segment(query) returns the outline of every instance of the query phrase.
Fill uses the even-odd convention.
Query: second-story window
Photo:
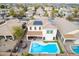
[[[36,30],[36,27],[33,28]]]
[[[47,30],[47,34],[52,34],[54,32],[51,30]]]
[[[41,30],[41,27],[39,27],[39,30]]]
[[[30,30],[32,30],[32,27],[30,27]]]

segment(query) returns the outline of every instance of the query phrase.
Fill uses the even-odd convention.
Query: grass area
[[[45,43],[56,42],[58,41],[42,41]]]
[[[22,53],[21,57],[22,56],[33,56],[33,54],[27,53]]]

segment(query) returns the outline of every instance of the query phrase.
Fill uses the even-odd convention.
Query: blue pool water
[[[79,46],[72,46],[71,49],[72,49],[72,53],[79,54]]]
[[[58,43],[53,43],[45,45],[44,45],[37,43],[32,43],[30,51],[30,53],[37,54],[59,54],[60,52],[59,48],[57,44]]]

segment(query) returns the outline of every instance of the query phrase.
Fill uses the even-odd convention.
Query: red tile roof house
[[[14,37],[12,33],[13,33],[13,27],[17,26],[21,26],[22,25],[19,21],[18,19],[11,19],[5,22],[5,23],[0,25],[0,52],[1,56],[3,54],[5,55],[6,53],[2,53],[1,55],[1,52],[3,52],[13,49],[18,41],[19,40],[14,40]],[[6,40],[8,41],[5,41]],[[7,54],[7,55],[8,55],[9,54]]]
[[[72,49],[72,46],[77,45],[75,46],[79,45],[79,27],[74,24],[73,23],[68,21],[67,19],[63,18],[57,18],[59,17],[55,18],[55,20],[53,22],[56,26],[58,30],[57,33],[57,39],[58,37],[61,41],[65,49],[69,56],[70,55],[72,54],[73,55],[77,55],[75,54],[74,53]]]
[[[30,20],[28,24],[27,23],[28,31],[26,36],[27,38],[27,40],[40,40],[51,41],[55,40],[53,39],[56,38],[57,30],[57,28],[53,25],[50,24],[47,19],[38,19],[34,20]]]
[[[66,41],[71,40],[76,41],[74,40],[79,40],[79,28],[75,25],[72,23],[68,21],[64,18],[56,18],[55,23],[57,27],[61,34],[61,38],[64,44],[65,42]],[[63,38],[62,39],[62,37],[63,37]]]

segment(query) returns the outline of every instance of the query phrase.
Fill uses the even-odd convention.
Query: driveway
[[[17,40],[13,41],[12,40],[6,41],[2,41],[1,39],[0,44],[0,51],[6,51],[10,49],[13,49],[17,42]]]
[[[75,22],[71,22],[79,28],[79,21],[73,21]]]

